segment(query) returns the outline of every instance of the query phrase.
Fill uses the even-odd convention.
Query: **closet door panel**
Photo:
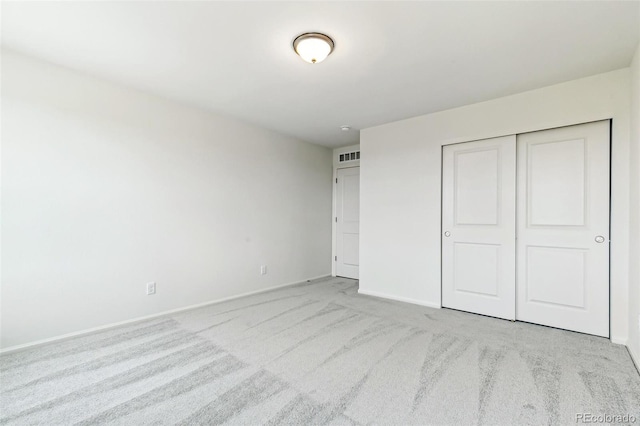
[[[515,135],[447,146],[443,147],[442,292],[443,306],[466,311],[508,319],[515,319],[515,166],[516,160]]]
[[[517,140],[518,147],[517,316],[519,320],[608,337],[609,329],[609,121],[598,122],[518,135]]]

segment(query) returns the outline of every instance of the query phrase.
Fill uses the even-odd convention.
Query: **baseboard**
[[[440,304],[409,298],[395,296],[383,293],[359,289],[358,292],[360,294],[386,299],[408,303],[439,309],[442,308]]]
[[[625,338],[620,338],[615,336],[611,336],[610,341],[615,344],[625,345],[626,347],[627,343],[627,339]]]
[[[109,324],[104,325],[48,338],[0,349],[0,354],[5,354],[25,350],[55,342],[58,342],[80,336],[121,326],[174,314],[236,299],[288,287],[323,278],[330,277],[330,275],[322,275],[304,280],[280,285],[219,299],[214,300],[165,311],[158,313]]]
[[[640,354],[635,353],[628,345],[627,348],[627,349],[634,364],[639,374],[640,374]]]

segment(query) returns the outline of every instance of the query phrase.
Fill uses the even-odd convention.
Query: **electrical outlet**
[[[156,293],[156,283],[154,282],[148,282],[146,286],[146,294],[148,295],[152,295]]]
[[[266,265],[262,265],[260,268],[260,274],[262,275],[266,275],[267,273],[267,267]]]

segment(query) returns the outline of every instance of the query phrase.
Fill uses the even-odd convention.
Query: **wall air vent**
[[[360,160],[360,151],[353,151],[355,152],[344,153],[339,155],[339,162],[343,162]]]

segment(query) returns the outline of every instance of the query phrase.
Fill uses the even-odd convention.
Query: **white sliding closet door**
[[[515,319],[515,185],[516,149],[515,136],[508,136],[443,147],[442,264],[442,306],[508,319]]]
[[[598,122],[518,135],[518,162],[517,319],[530,322],[602,336],[609,337],[609,137],[609,121]]]

